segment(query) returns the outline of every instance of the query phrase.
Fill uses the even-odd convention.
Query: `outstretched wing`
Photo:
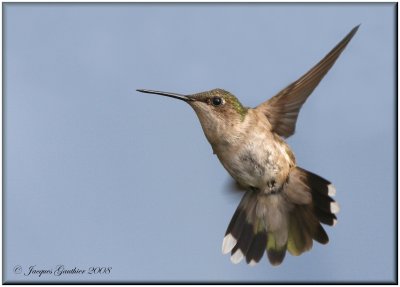
[[[298,114],[301,107],[312,92],[317,86],[335,62],[359,28],[359,24],[351,30],[343,40],[339,43],[316,65],[300,78],[281,91],[276,95],[267,101],[258,106],[256,109],[261,110],[267,117],[272,126],[272,130],[281,136],[286,138],[294,134]]]

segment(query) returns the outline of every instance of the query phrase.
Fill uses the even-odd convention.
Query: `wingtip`
[[[352,29],[349,34],[350,36],[351,34],[351,38],[354,34],[355,36],[355,34],[358,30],[361,25],[361,23],[359,24]]]

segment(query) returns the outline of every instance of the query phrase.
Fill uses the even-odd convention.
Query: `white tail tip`
[[[229,253],[233,248],[236,245],[237,241],[230,233],[224,237],[222,245],[222,253],[225,254]]]
[[[238,249],[231,257],[231,259],[230,257],[232,263],[237,264],[244,258],[244,256],[240,249]]]
[[[336,195],[336,191],[335,187],[331,184],[329,184],[328,187],[328,195],[331,196],[331,197]]]
[[[338,213],[340,210],[340,208],[337,202],[331,202],[330,205],[330,211],[334,214]]]
[[[249,264],[250,266],[254,266],[258,263],[256,261],[252,259]]]

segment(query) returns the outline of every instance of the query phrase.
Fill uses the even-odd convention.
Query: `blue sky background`
[[[395,4],[370,4],[4,4],[3,82],[4,150],[4,280],[11,282],[46,280],[149,281],[299,282],[306,281],[394,281],[395,271],[395,77]],[[136,93],[135,89],[144,88],[183,93],[194,93],[218,87],[226,89],[238,96],[244,105],[253,107],[266,100],[300,76],[316,63],[354,27],[361,23],[360,29],[332,69],[303,107],[298,120],[296,134],[288,140],[300,166],[323,176],[335,184],[341,209],[337,226],[326,229],[331,241],[326,247],[315,243],[313,249],[299,257],[288,256],[279,268],[270,267],[265,256],[256,267],[230,264],[229,256],[221,255],[221,244],[227,226],[242,195],[230,191],[230,180],[205,138],[195,114],[187,104],[167,98]],[[37,269],[52,269],[63,263],[66,268],[113,267],[110,275],[26,276],[14,273],[15,266],[20,265],[24,273],[32,264]]]

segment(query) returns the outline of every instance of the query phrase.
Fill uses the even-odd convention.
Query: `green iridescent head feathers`
[[[241,116],[242,120],[243,120],[246,114],[247,114],[248,108],[244,107],[240,102],[234,95],[227,91],[222,89],[217,88],[209,91],[200,93],[193,95],[193,98],[204,101],[206,102],[211,100],[214,97],[219,97],[223,99],[224,103],[224,105],[228,108],[232,108]]]

